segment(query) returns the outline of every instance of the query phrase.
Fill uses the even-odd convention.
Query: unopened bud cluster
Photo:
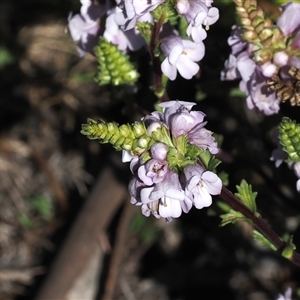
[[[82,127],[81,133],[87,137],[92,140],[98,140],[102,143],[109,143],[117,150],[123,150],[130,151],[134,155],[138,155],[142,153],[148,149],[153,141],[148,134],[144,125],[142,122],[136,122],[132,125],[124,124],[119,126],[117,123],[113,122],[96,121],[89,118],[87,124],[83,124]]]
[[[300,67],[300,4],[290,2],[283,5],[281,9],[282,13],[275,23],[265,17],[263,12],[257,5],[257,0],[234,0],[240,19],[241,25],[234,27],[228,42],[232,49],[229,59],[225,63],[225,68],[221,75],[221,80],[233,80],[241,77],[240,90],[246,94],[247,106],[251,109],[256,108],[265,114],[270,115],[278,112],[280,108],[280,101],[290,100],[291,104],[294,104],[295,94],[293,87],[295,79],[286,71],[293,67]],[[271,80],[274,86],[270,87],[266,84]],[[285,90],[289,91],[287,96]],[[280,97],[284,93],[285,97]]]

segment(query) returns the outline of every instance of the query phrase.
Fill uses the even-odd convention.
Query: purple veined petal
[[[198,64],[187,58],[186,56],[182,55],[178,61],[177,66],[178,71],[182,77],[186,79],[190,79],[195,75],[197,74],[200,68]]]
[[[159,104],[160,107],[167,108],[171,107],[178,103],[181,105],[183,105],[186,109],[191,110],[194,105],[196,105],[196,103],[194,102],[183,101],[175,100],[170,100],[172,101],[163,102]]]
[[[191,115],[195,118],[195,125],[198,125],[200,122],[202,125],[202,122],[205,123],[203,126],[207,123],[202,121],[205,119],[203,118],[207,115],[206,114],[200,111],[191,111],[190,114]]]
[[[165,198],[161,201],[164,203],[160,203],[159,206],[159,213],[161,217],[166,218],[171,217],[176,218],[180,217],[181,213],[182,213],[181,202],[176,200],[173,200],[167,197],[163,197]]]
[[[167,77],[171,80],[175,80],[175,79],[177,75],[177,71],[176,67],[170,64],[168,58],[168,57],[162,62],[161,67],[161,69],[164,75]]]
[[[195,118],[191,115],[187,113],[180,113],[182,114],[175,115],[172,119],[171,123],[172,133],[175,138],[179,137],[177,136],[183,135],[189,132],[195,121]]]
[[[295,3],[289,2],[291,3],[288,3],[284,6],[283,11],[281,15],[277,20],[277,25],[282,31],[286,36],[291,34],[292,33],[297,29],[299,29],[300,23],[300,17],[299,19],[300,11],[300,5],[299,3]]]
[[[218,195],[221,193],[222,187],[222,182],[220,178],[214,173],[210,171],[207,171],[202,174],[202,181],[205,182],[205,185],[208,191],[211,195]]]

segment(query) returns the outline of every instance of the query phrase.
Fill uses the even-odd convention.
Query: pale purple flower
[[[161,143],[156,143],[156,144],[152,146],[150,152],[151,150],[152,159],[148,160],[145,164],[141,165],[138,169],[138,177],[142,182],[148,186],[158,183],[163,181],[169,171],[169,169],[167,161],[165,160],[167,155],[168,149],[168,148],[165,144]]]
[[[280,102],[276,95],[273,91],[268,90],[268,86],[266,85],[266,81],[268,78],[263,75],[259,68],[256,68],[256,71],[252,75],[248,82],[241,81],[240,86],[241,91],[245,92],[247,96],[246,100],[248,105],[249,109],[257,108],[261,111],[266,115],[271,115],[278,112],[280,108]]]
[[[205,48],[203,43],[195,43],[191,41],[183,39],[178,36],[172,35],[161,40],[161,48],[163,53],[166,57],[161,66],[162,72],[171,80],[175,80],[177,74],[177,70],[183,78],[187,79],[191,79],[199,70],[199,66],[196,62],[200,61],[203,57],[205,52]]]
[[[191,111],[192,106],[196,103],[188,103],[184,106],[184,102],[176,101],[171,101],[160,104],[164,109],[163,113],[165,122],[170,129],[173,136],[177,138],[181,135],[187,135],[189,143],[190,143],[205,150],[209,150],[213,154],[218,153],[219,149],[212,134],[212,132],[204,128],[207,122],[203,120],[206,115],[202,112],[198,111]]]
[[[278,300],[292,300],[292,291],[291,287],[288,287],[285,292],[283,296],[283,294],[279,294],[277,298],[275,299]]]
[[[186,196],[184,191],[181,186],[178,178],[178,174],[170,170],[163,181],[154,185],[150,187],[147,186],[142,182],[136,178],[132,179],[129,184],[129,190],[131,197],[131,203],[136,205],[141,206],[142,212],[145,216],[153,215],[157,218],[166,218],[168,222],[172,218],[176,218],[181,215],[182,211],[187,212],[191,209],[192,205],[192,201]]]
[[[165,1],[163,0],[123,0],[119,1],[119,0],[117,2],[117,6],[116,11],[115,20],[118,25],[120,25],[123,30],[127,30],[132,29],[135,25],[137,20],[144,16],[144,15],[149,14],[149,15],[148,19],[150,16],[149,12],[153,10],[159,5]]]
[[[283,11],[281,15],[277,20],[277,25],[282,31],[286,36],[291,34],[300,29],[300,17],[299,19],[300,11],[300,4],[291,2],[282,6]]]
[[[144,44],[144,40],[141,36],[139,32],[135,29],[134,28],[130,30],[126,31],[121,30],[119,26],[115,21],[115,10],[113,10],[106,20],[105,30],[103,34],[104,38],[108,41],[116,45],[117,45],[120,50],[124,51],[128,49],[134,51],[140,49]]]
[[[209,25],[213,24],[218,20],[219,16],[219,12],[217,8],[211,6],[211,1],[193,1],[179,0],[176,4],[176,8],[178,13],[184,15],[188,23],[187,32],[186,30],[187,35],[192,37],[193,41],[199,43],[203,41],[207,36],[206,30],[202,27],[204,26],[208,27]]]
[[[73,16],[71,14],[68,20],[68,27],[72,38],[76,43],[78,52],[80,56],[84,56],[88,52],[92,52],[94,47],[97,43],[100,29],[99,20],[106,12],[107,10],[106,6],[102,5],[97,5],[91,0],[81,0],[82,5],[81,8],[80,13]]]
[[[187,211],[185,210],[191,208],[191,200],[186,196],[184,191],[181,187],[178,176],[178,174],[170,170],[167,175],[163,181],[154,185],[153,187],[146,187],[141,189],[140,197],[143,204],[147,204],[152,214],[165,218],[176,218],[180,216],[183,209],[186,213]],[[152,208],[154,204],[155,209]]]
[[[201,209],[201,208],[210,206],[212,202],[212,195],[217,195],[221,193],[222,186],[222,182],[220,178],[214,173],[210,171],[205,171],[205,169],[198,165],[190,165],[184,168],[184,172],[186,187],[186,195],[190,198],[192,194],[193,199],[193,203],[197,209]]]

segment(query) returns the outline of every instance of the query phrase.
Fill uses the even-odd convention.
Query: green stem
[[[164,19],[163,14],[157,23],[155,21],[152,31],[151,39],[150,44],[150,54],[152,59],[154,78],[154,90],[156,95],[158,96],[163,90],[163,94],[159,97],[160,102],[165,102],[170,100],[167,94],[163,85],[161,66],[161,62],[160,58],[155,55],[155,51],[158,46],[159,42],[159,34],[161,29],[164,22]]]

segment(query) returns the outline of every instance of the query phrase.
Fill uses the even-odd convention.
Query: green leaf
[[[251,223],[252,221],[244,216],[242,213],[236,211],[231,209],[228,213],[221,215],[220,216],[222,220],[220,226],[224,226],[229,224],[233,224],[237,222],[238,221],[246,221]]]
[[[293,236],[287,235],[282,239],[286,242],[286,243],[285,247],[282,252],[282,256],[288,259],[292,258],[294,251],[296,248],[295,244],[293,242]]]
[[[271,249],[275,251],[277,250],[276,246],[271,243],[266,237],[256,230],[253,230],[253,236],[254,240],[259,241],[262,246],[265,247],[271,248]]]
[[[51,219],[53,215],[53,207],[52,202],[47,199],[44,197],[37,197],[30,200],[30,202],[31,206],[40,214],[42,218],[48,221],[51,220]]]
[[[21,213],[23,214],[20,214],[17,218],[18,221],[21,226],[25,229],[33,229],[34,225],[34,223],[32,219],[27,215],[25,213]]]
[[[245,180],[242,180],[240,186],[236,186],[238,193],[235,193],[235,194],[255,215],[257,212],[256,201],[255,201],[257,194],[257,192],[253,192],[252,190],[252,186],[248,184]]]
[[[14,62],[14,59],[10,52],[5,48],[1,46],[0,47],[0,70],[4,69],[4,67]]]

